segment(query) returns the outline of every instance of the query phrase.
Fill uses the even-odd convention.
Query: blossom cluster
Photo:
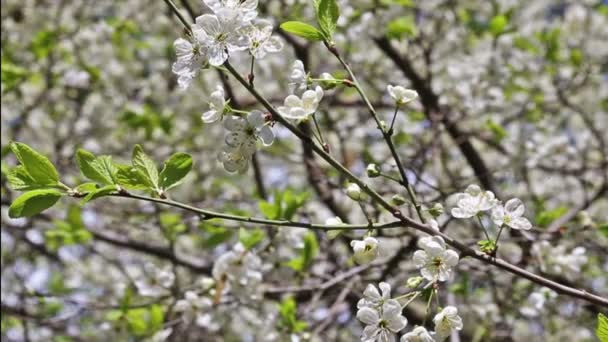
[[[204,14],[196,18],[195,23],[191,25],[189,39],[179,38],[174,43],[177,59],[173,65],[172,70],[178,78],[178,84],[183,88],[187,89],[202,67],[208,64],[215,67],[220,66],[228,59],[230,53],[247,50],[253,58],[262,58],[268,53],[279,52],[284,44],[276,37],[272,35],[273,28],[269,21],[263,20],[254,20],[257,16],[257,0],[236,1],[230,0],[205,0],[205,4],[213,10],[214,14]]]

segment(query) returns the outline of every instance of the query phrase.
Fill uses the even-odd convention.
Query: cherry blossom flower
[[[253,19],[257,16],[257,12],[258,0],[243,0],[245,1],[237,0],[204,0],[204,3],[216,13],[221,11],[224,9],[228,9],[233,10],[237,12],[242,16],[242,20],[247,22]]]
[[[244,25],[243,21],[238,12],[228,9],[221,9],[214,14],[204,14],[196,18],[196,23],[193,27],[193,33],[200,43],[208,48],[209,63],[214,66],[220,66],[227,60],[230,52],[246,50],[249,46],[249,38],[243,34],[242,29]]]
[[[407,89],[401,86],[396,86],[388,85],[387,88],[389,95],[396,101],[397,105],[401,105],[406,104],[418,98],[418,94],[415,90]]]
[[[308,80],[308,76],[304,68],[303,62],[299,60],[295,60],[291,67],[291,71],[289,77],[289,84],[292,93],[300,95],[307,89]]]
[[[421,326],[416,326],[412,331],[405,334],[401,337],[400,342],[435,342],[434,338],[432,337],[431,333],[428,332],[425,327]]]
[[[368,284],[363,294],[365,296],[359,300],[357,304],[358,309],[366,306],[375,307],[382,305],[386,301],[390,300],[391,294],[391,285],[385,282],[380,282],[379,287],[380,291],[372,284]]]
[[[301,98],[295,95],[290,95],[285,98],[283,106],[278,107],[279,113],[286,118],[301,121],[306,120],[315,113],[320,102],[323,97],[324,93],[321,87],[317,86],[314,91],[309,89],[302,94]]]
[[[491,217],[493,221],[496,225],[500,227],[504,224],[514,229],[519,229],[528,230],[532,228],[531,224],[526,218],[522,216],[525,210],[524,206],[521,200],[514,198],[507,201],[505,205],[498,205],[493,208]]]
[[[366,324],[361,340],[370,342],[374,341],[385,342],[389,342],[394,338],[393,335],[405,328],[407,324],[407,319],[401,315],[402,307],[396,300],[390,300],[383,303],[379,308],[365,307],[360,308],[357,313],[357,317],[362,323]]]
[[[362,240],[352,240],[350,244],[354,251],[354,258],[357,263],[362,264],[369,263],[373,261],[378,257],[379,253],[378,241],[376,238],[367,236]]]
[[[225,278],[229,281],[237,285],[247,286],[248,285],[255,284],[262,280],[261,268],[262,264],[261,259],[251,251],[247,251],[242,244],[237,243],[232,250],[225,253],[218,258],[215,263],[212,270],[212,274],[215,279],[218,280]]]
[[[283,47],[282,41],[277,36],[272,36],[273,28],[269,21],[261,20],[255,24],[250,26],[246,29],[246,33],[249,37],[250,43],[249,50],[252,56],[258,59],[265,57],[267,53],[275,53],[281,51]]]
[[[215,91],[211,93],[210,98],[209,104],[210,110],[202,114],[202,118],[203,122],[208,123],[212,123],[221,119],[223,115],[226,110],[227,103],[224,97],[224,89],[218,85]]]
[[[197,43],[193,43],[183,38],[177,38],[173,44],[175,49],[177,59],[172,66],[172,71],[178,78],[178,84],[181,89],[185,89],[188,88],[198,73],[200,69],[206,61],[207,56],[207,52],[205,47]]]
[[[264,114],[260,111],[254,110],[248,114],[246,119],[235,116],[228,116],[224,121],[224,127],[230,132],[226,135],[225,140],[226,144],[230,147],[240,149],[243,153],[251,155],[256,151],[258,138],[262,141],[265,146],[271,145],[274,139],[274,134],[269,126],[265,123]]]
[[[426,279],[432,281],[445,281],[451,277],[451,268],[457,265],[459,258],[458,254],[455,251],[446,249],[446,245],[442,237],[436,236],[424,237],[419,240],[419,245],[422,249],[415,252],[413,258],[416,267],[421,268],[421,275]]]
[[[452,216],[458,218],[469,218],[475,216],[480,212],[489,210],[496,206],[499,202],[491,191],[482,191],[480,187],[476,185],[469,185],[464,193],[457,194],[457,207],[452,209]]]
[[[213,317],[210,312],[213,307],[213,301],[209,298],[200,296],[194,291],[188,291],[184,293],[184,298],[179,300],[175,304],[175,311],[182,314],[182,318],[188,322],[195,321],[196,325],[206,328],[212,331],[219,329],[219,324],[213,321]]]
[[[251,154],[247,153],[240,148],[234,148],[227,146],[219,153],[218,160],[223,163],[224,169],[229,172],[234,172],[243,173],[248,170],[249,160],[251,158]]]
[[[435,325],[435,332],[437,337],[442,340],[450,336],[453,330],[462,330],[463,326],[462,319],[458,315],[458,311],[456,307],[452,306],[446,306],[442,311],[435,315],[433,321]]]

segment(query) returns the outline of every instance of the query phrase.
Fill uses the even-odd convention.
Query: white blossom
[[[478,185],[469,185],[464,193],[457,194],[457,207],[452,209],[452,216],[459,218],[469,218],[475,216],[480,212],[489,210],[496,206],[499,202],[491,191],[483,191]]]
[[[242,16],[242,20],[247,22],[253,19],[257,16],[257,12],[258,0],[204,0],[204,3],[216,13],[220,12],[225,9],[233,10],[237,12]]]
[[[291,67],[291,71],[289,77],[289,84],[292,93],[300,95],[306,90],[308,81],[308,76],[304,68],[303,62],[299,60],[295,60]]]
[[[221,163],[222,162],[225,170],[229,172],[234,172],[243,173],[248,170],[249,160],[251,158],[251,154],[248,153],[240,148],[233,148],[226,145],[223,150],[219,154],[218,158]]]
[[[371,342],[375,341],[382,342],[388,342],[393,340],[394,334],[405,328],[407,324],[407,319],[401,315],[402,307],[396,300],[387,300],[379,308],[365,307],[360,308],[357,313],[357,317],[362,323],[366,324],[361,340],[365,342]]]
[[[399,105],[406,104],[418,98],[418,94],[416,91],[399,86],[388,85],[387,88],[389,94],[395,101]]]
[[[376,238],[367,236],[362,240],[352,240],[350,244],[354,251],[354,258],[357,263],[362,264],[369,263],[373,261],[378,257],[379,253],[378,241]]]
[[[210,98],[209,105],[210,109],[202,115],[203,122],[208,123],[212,123],[216,121],[221,119],[226,109],[227,102],[224,97],[224,89],[218,85],[215,91],[211,93]]]
[[[225,141],[227,145],[233,148],[238,148],[245,153],[251,155],[256,152],[258,138],[266,146],[271,145],[274,139],[274,134],[269,126],[265,123],[264,114],[260,111],[254,110],[249,113],[246,119],[235,116],[228,116],[224,122],[224,127],[230,132],[225,136]]]
[[[400,342],[433,342],[435,341],[431,334],[427,331],[425,327],[421,326],[416,326],[412,331],[405,334],[401,337]]]
[[[504,224],[514,229],[518,229],[529,230],[532,226],[530,222],[523,216],[525,209],[522,201],[516,198],[508,200],[505,205],[498,205],[493,208],[491,217],[493,221],[496,225],[500,227]]]
[[[325,225],[330,226],[335,226],[342,225],[344,224],[340,218],[336,216],[336,217],[329,218],[325,221]],[[339,229],[333,229],[327,231],[327,235],[329,239],[333,239],[343,232]]]
[[[453,330],[462,330],[463,326],[462,319],[458,315],[458,311],[456,307],[452,306],[446,306],[442,311],[435,315],[433,321],[435,325],[435,332],[437,337],[442,340],[450,336]]]
[[[418,244],[422,249],[415,252],[413,256],[413,260],[416,267],[421,268],[421,275],[426,279],[432,281],[445,281],[451,277],[451,268],[457,265],[459,258],[458,254],[455,251],[446,249],[446,245],[442,237],[436,236],[426,237],[420,239]]]
[[[206,46],[208,50],[209,63],[214,66],[220,66],[227,60],[230,52],[241,51],[249,48],[249,38],[244,34],[242,29],[245,24],[238,12],[228,9],[221,9],[214,14],[204,14],[196,18],[196,23],[193,27],[193,33],[202,45]]]
[[[217,281],[226,280],[234,291],[236,295],[254,295],[257,289],[257,285],[262,281],[262,261],[253,251],[245,249],[241,243],[237,243],[232,250],[221,255],[216,261],[212,270],[212,275]]]
[[[346,189],[346,192],[347,196],[356,201],[362,200],[361,199],[362,193],[359,185],[355,183],[349,183]]]
[[[174,47],[176,54],[176,60],[172,66],[172,71],[178,78],[178,84],[181,89],[185,89],[189,87],[192,81],[196,76],[203,65],[206,61],[207,55],[207,51],[205,47],[196,42],[193,43],[183,38],[179,38],[174,41]]]
[[[273,28],[269,21],[261,20],[255,24],[250,26],[246,29],[246,33],[249,37],[250,43],[249,50],[252,56],[258,59],[265,57],[267,53],[275,53],[281,51],[283,47],[282,41],[277,36],[272,36]]]
[[[356,307],[360,308],[368,306],[371,307],[377,307],[381,305],[386,301],[390,300],[391,294],[391,285],[385,282],[380,282],[379,287],[380,291],[372,284],[368,284],[363,294],[365,296],[359,300]]]
[[[194,291],[186,291],[183,299],[178,300],[175,304],[174,310],[182,314],[182,318],[188,322],[195,321],[196,325],[206,328],[212,331],[219,329],[219,325],[218,322],[214,322],[213,317],[210,312],[213,307],[213,301],[209,298],[200,296]]]
[[[290,95],[285,98],[284,102],[284,106],[279,106],[278,110],[281,115],[288,119],[299,120],[305,120],[315,113],[320,102],[323,97],[324,93],[321,87],[317,86],[314,91],[309,89],[302,94],[301,98],[295,95]]]
[[[554,291],[544,287],[532,293],[528,297],[527,304],[522,307],[519,311],[524,315],[530,317],[535,317],[541,314],[544,307],[546,301],[557,297],[557,293]]]

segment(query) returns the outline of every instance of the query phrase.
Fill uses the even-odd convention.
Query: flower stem
[[[397,115],[399,107],[397,106],[396,105],[395,111],[393,115],[392,119],[388,132],[388,134],[392,136],[393,132],[393,130]]]
[[[485,227],[482,221],[480,216],[476,216],[478,219],[478,223],[479,221],[480,225],[482,228],[487,240],[490,241],[491,241],[491,240],[487,231],[485,228]]]

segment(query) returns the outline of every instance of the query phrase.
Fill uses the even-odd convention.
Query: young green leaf
[[[11,149],[30,177],[34,180],[36,184],[51,186],[57,185],[59,181],[59,177],[57,171],[48,158],[37,152],[26,144],[15,142],[11,142],[10,145]]]
[[[503,33],[505,30],[508,24],[508,18],[504,15],[498,15],[494,17],[493,17],[489,23],[488,28],[492,35],[497,36]]]
[[[601,342],[608,342],[608,317],[601,313],[599,313],[598,316],[598,323],[596,331],[597,336]]]
[[[139,190],[143,190],[155,187],[146,176],[139,170],[131,166],[127,165],[117,165],[118,171],[116,175],[117,183],[122,186],[128,189]]]
[[[311,41],[321,41],[325,40],[324,34],[315,27],[305,23],[296,21],[288,21],[280,25],[280,28],[287,32],[291,33]]]
[[[93,191],[88,193],[81,201],[82,202],[79,203],[84,204],[92,200],[96,199],[100,197],[107,196],[114,193],[118,191],[118,187],[115,185],[107,185],[105,186],[97,189]]]
[[[157,167],[154,161],[144,152],[142,147],[138,143],[133,150],[132,159],[132,163],[135,168],[141,172],[144,176],[152,185],[154,189],[159,189],[159,175]]]
[[[248,229],[240,228],[239,233],[239,241],[244,245],[245,249],[249,249],[253,247],[263,240],[266,236],[265,232],[259,228],[253,229]]]
[[[192,168],[193,163],[192,158],[189,154],[185,153],[174,153],[169,159],[165,161],[164,166],[160,174],[160,185],[163,190],[168,190],[178,185],[183,178],[189,173]]]
[[[103,185],[115,184],[115,176],[117,169],[114,165],[110,156],[103,156],[97,157],[91,153],[83,149],[79,149],[76,154],[76,161],[83,175],[87,178]]]
[[[45,185],[40,185],[28,174],[23,165],[20,165],[9,170],[7,177],[9,184],[12,190],[19,191],[24,191],[41,188]]]
[[[9,218],[29,217],[35,215],[53,206],[61,197],[63,193],[55,189],[39,189],[26,192],[14,200],[9,209]]]
[[[316,8],[317,20],[320,28],[326,37],[331,38],[335,31],[338,19],[340,15],[339,8],[337,4],[336,0],[320,0],[316,2],[317,4]]]

